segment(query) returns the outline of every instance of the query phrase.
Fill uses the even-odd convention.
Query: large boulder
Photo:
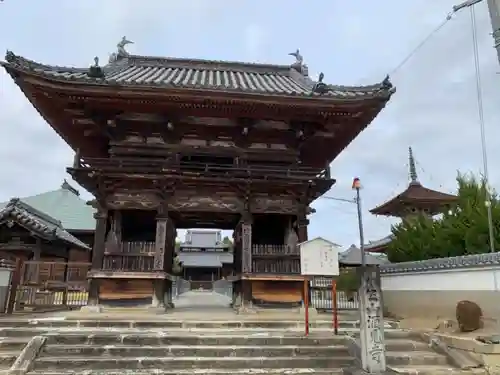
[[[482,310],[479,305],[471,301],[463,300],[458,302],[456,308],[456,319],[458,323],[459,328],[461,332],[470,332],[474,331],[483,327],[483,318]]]

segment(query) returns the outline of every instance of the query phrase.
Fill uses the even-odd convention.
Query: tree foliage
[[[472,254],[485,253],[490,251],[487,207],[485,203],[488,192],[484,178],[476,178],[471,175],[463,175],[459,174],[457,178],[458,188],[458,202],[446,212],[438,219],[433,219],[423,216],[418,216],[406,222],[393,226],[392,231],[394,239],[389,246],[388,257],[391,262],[397,262],[421,260],[436,258],[458,256]],[[491,203],[495,237],[495,250],[500,243],[500,203],[495,192],[490,191],[491,197]]]

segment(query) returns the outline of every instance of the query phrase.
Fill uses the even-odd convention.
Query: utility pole
[[[492,28],[492,34],[494,41],[494,47],[497,52],[497,57],[500,65],[500,0],[487,0]],[[460,10],[466,8],[473,6],[483,1],[484,0],[469,0],[464,2],[453,7],[453,14]]]

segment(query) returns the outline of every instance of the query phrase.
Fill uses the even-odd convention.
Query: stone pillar
[[[94,216],[96,220],[96,228],[94,236],[94,241],[92,253],[92,259],[91,270],[97,271],[102,269],[105,249],[106,238],[107,220],[108,212],[106,208],[99,206]],[[97,308],[99,304],[99,290],[100,284],[99,279],[90,279],[89,283],[88,300],[88,306]]]
[[[167,232],[165,248],[164,263],[164,269],[167,274],[173,275],[173,267],[175,248],[175,243],[177,232],[173,220],[170,218],[168,218],[167,225]],[[174,308],[172,287],[173,287],[171,278],[164,279],[165,303],[166,308]]]
[[[360,314],[361,360],[363,370],[370,374],[378,374],[386,372],[386,361],[384,339],[384,328],[383,307],[381,286],[379,269],[375,266],[358,267],[358,275],[361,279],[360,287],[358,291],[358,296],[360,303]]]

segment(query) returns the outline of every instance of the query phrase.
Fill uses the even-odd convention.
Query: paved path
[[[174,302],[176,309],[189,310],[195,310],[201,312],[207,309],[228,309],[231,302],[231,298],[212,291],[199,290],[201,291],[189,291],[182,294],[176,299],[175,298]]]

